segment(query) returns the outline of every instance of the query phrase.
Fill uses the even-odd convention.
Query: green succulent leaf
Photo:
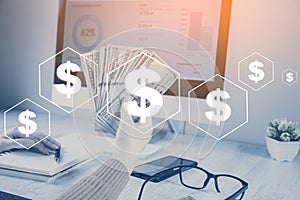
[[[279,119],[275,119],[270,122],[269,125],[266,130],[268,134],[267,136],[279,141],[283,141],[287,142],[294,141],[299,141],[300,139],[300,131],[297,129],[296,128],[297,122],[292,121],[288,121],[287,118],[283,118]]]
[[[291,141],[291,137],[289,133],[285,132],[281,134],[280,137],[280,141],[288,142]]]

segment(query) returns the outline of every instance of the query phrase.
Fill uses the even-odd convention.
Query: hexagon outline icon
[[[28,150],[41,142],[47,138],[51,135],[51,116],[50,111],[45,108],[42,106],[33,101],[28,98],[26,98],[21,101],[8,109],[4,112],[4,136],[21,146],[27,150]],[[28,101],[34,105],[47,112],[48,114],[48,134],[42,139],[35,143],[29,147],[27,147],[18,142],[14,139],[7,136],[6,118],[6,114],[12,110],[19,105],[20,105],[26,101]]]
[[[243,88],[237,84],[219,74],[217,74],[213,76],[189,91],[188,94],[188,120],[191,125],[207,134],[218,141],[219,141],[226,137],[230,134],[238,129],[247,123],[248,123],[248,91]],[[190,105],[191,92],[192,92],[203,85],[207,82],[214,79],[217,76],[230,83],[236,87],[240,89],[244,92],[245,92],[246,112],[246,121],[245,121],[236,127],[226,133],[221,137],[217,137],[192,122],[191,117],[191,103]]]
[[[145,134],[152,130],[166,121],[179,113],[180,113],[181,109],[180,92],[180,81],[178,81],[178,92],[179,96],[178,101],[178,110],[174,113],[169,116],[154,126],[153,126],[148,130],[146,132],[142,132],[138,129],[120,118],[109,111],[109,104],[107,100],[106,104],[106,108],[108,113],[109,114],[115,118],[125,123],[136,130],[143,134]],[[150,56],[143,52],[140,53],[127,61],[115,69],[111,71],[106,74],[106,80],[107,84],[109,81],[109,75],[114,72],[118,70],[128,63],[132,61],[142,55],[144,55],[153,60],[157,62],[161,65],[168,68],[169,69],[174,72],[177,76],[177,80],[180,80],[180,73],[170,67],[169,66],[162,63],[158,60]],[[106,88],[107,96],[109,96],[108,84],[107,85],[106,83]]]
[[[272,82],[274,81],[275,74],[274,69],[274,62],[268,58],[259,53],[255,51],[256,52],[254,52],[245,58],[239,61],[238,64],[238,78],[239,82],[243,83],[245,85],[253,90],[257,92],[258,91],[264,87],[268,85]],[[272,75],[272,79],[263,85],[256,89],[253,87],[249,85],[243,81],[241,80],[240,73],[240,64],[244,61],[253,56],[253,55],[257,55],[263,58],[271,63]]]
[[[92,99],[98,96],[99,95],[99,91],[97,89],[97,93],[94,96],[90,97],[82,103],[77,106],[78,107],[73,108],[70,110],[69,111],[64,108],[46,97],[42,95],[41,84],[41,68],[43,64],[44,64],[58,55],[62,53],[67,50],[68,50],[72,51],[80,56],[85,57],[83,58],[93,63],[94,65],[94,71],[96,71],[95,68],[96,66],[98,69],[98,64],[96,63],[92,60],[83,55],[69,47],[67,47],[62,50],[54,55],[50,57],[41,63],[39,65],[39,96],[43,98],[44,99],[57,107],[62,110],[69,114],[73,112],[75,110],[79,108],[85,104]],[[97,85],[96,86],[97,88]]]
[[[285,70],[282,72],[282,83],[283,81],[286,85],[290,86],[294,84],[298,81],[298,75],[297,71],[296,71],[291,68],[289,68]],[[284,75],[289,72],[290,72],[291,72],[295,74],[295,81],[294,81],[290,83],[286,82],[284,78],[285,78]]]

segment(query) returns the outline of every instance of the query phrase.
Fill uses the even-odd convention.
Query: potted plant
[[[300,141],[300,132],[296,127],[297,123],[293,121],[289,121],[285,118],[280,118],[282,119],[275,119],[269,123],[269,127],[268,125],[267,130],[268,135],[266,137],[266,141],[268,150],[272,158],[279,161],[292,161],[296,156],[299,150],[300,144],[299,139]]]

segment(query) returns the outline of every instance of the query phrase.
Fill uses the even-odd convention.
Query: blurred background
[[[231,134],[228,139],[252,143],[265,143],[266,126],[272,118],[285,117],[292,120],[300,121],[300,105],[299,81],[291,86],[288,86],[282,82],[282,72],[289,68],[295,69],[300,76],[300,0],[233,0],[226,70],[225,76],[249,91],[249,122],[241,128]],[[0,64],[1,68],[0,79],[0,90],[1,94],[0,103],[1,109],[5,110],[27,97],[45,106],[49,109],[56,109],[52,105],[38,96],[38,67],[40,62],[55,54],[56,46],[57,27],[59,4],[59,0],[46,0],[42,1],[34,0],[0,0]],[[264,88],[256,92],[239,82],[237,72],[238,62],[256,51],[259,52],[274,62],[275,80]]]

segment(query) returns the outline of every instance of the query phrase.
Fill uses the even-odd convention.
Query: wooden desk
[[[300,158],[299,154],[293,162],[278,162],[270,159],[267,150],[265,146],[241,143],[230,141],[220,141],[216,146],[209,156],[201,160],[198,157],[199,148],[204,137],[196,137],[193,143],[183,156],[190,159],[198,161],[199,165],[204,168],[213,173],[225,173],[234,175],[240,177],[249,183],[249,188],[246,193],[244,199],[253,200],[295,200],[300,199],[300,193],[298,190],[300,187]],[[35,199],[54,199],[70,187],[81,178],[89,174],[97,168],[101,164],[96,159],[78,168],[73,169],[52,183],[46,183],[4,176],[0,176],[0,190]],[[56,116],[52,120],[54,137],[60,134],[75,134],[71,127],[72,119]],[[130,182],[121,195],[120,199],[132,199],[129,195],[137,194],[143,181],[131,176]],[[181,142],[178,142],[172,146],[178,149],[183,148]],[[181,139],[177,141],[182,141],[191,136],[185,135],[180,135]],[[154,157],[165,156],[168,152],[161,152]],[[176,192],[170,190],[170,198],[176,196]],[[168,190],[168,185],[159,189]],[[154,199],[151,197],[145,197],[145,199]],[[175,181],[175,177],[170,179]]]

